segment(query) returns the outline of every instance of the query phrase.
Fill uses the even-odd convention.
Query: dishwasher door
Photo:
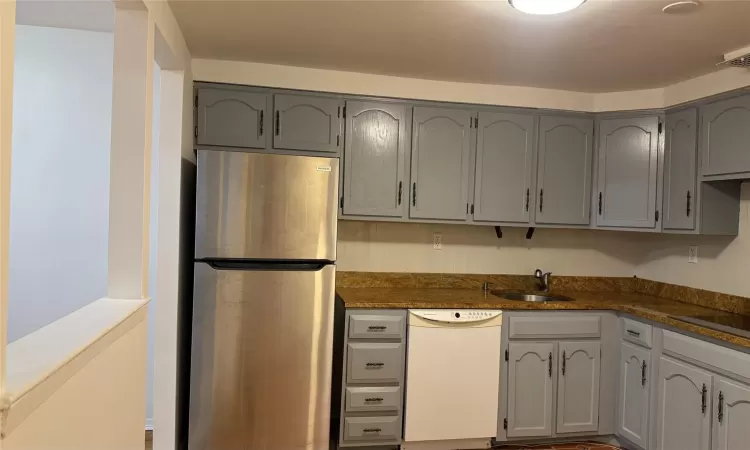
[[[500,380],[501,334],[502,312],[495,310],[410,310],[409,319],[408,354],[404,430],[404,442],[490,438],[496,436],[498,415],[498,399]]]

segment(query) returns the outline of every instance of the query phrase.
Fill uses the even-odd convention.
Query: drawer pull
[[[387,327],[382,325],[380,326],[368,326],[368,331],[378,332],[383,331],[385,331]]]
[[[628,329],[627,332],[630,335],[636,337],[640,337],[640,334],[642,333],[632,330]]]
[[[367,403],[382,403],[384,399],[382,398],[366,398],[365,401]]]
[[[383,430],[380,428],[366,428],[368,429],[363,429],[363,433],[379,433]]]
[[[372,363],[368,362],[367,364],[366,362],[366,367],[368,367],[379,368],[384,366],[384,363]]]

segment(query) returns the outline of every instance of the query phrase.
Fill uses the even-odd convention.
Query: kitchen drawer
[[[349,338],[360,339],[400,339],[403,337],[405,326],[404,316],[388,315],[351,314],[349,321]]]
[[[647,324],[625,318],[622,318],[622,336],[624,340],[644,346],[647,348],[652,348],[652,326]]]
[[[400,409],[402,404],[402,395],[400,386],[392,386],[390,387],[347,387],[345,394],[345,408],[346,412],[376,411],[387,411],[392,410],[396,411]]]
[[[526,316],[512,317],[509,320],[509,338],[513,339],[520,338],[556,338],[579,337],[583,338],[594,337],[600,337],[600,316],[596,315],[582,315],[578,316],[560,315],[543,315],[541,316],[531,315]]]
[[[349,342],[347,348],[347,383],[389,382],[400,382],[403,371],[403,343],[353,343]]]
[[[400,440],[400,421],[398,416],[384,416],[382,417],[346,417],[344,425],[344,441],[389,441]]]
[[[712,370],[719,372],[724,372],[750,380],[750,354],[734,350],[726,347],[690,337],[679,333],[663,330],[663,352],[693,363],[697,362]]]

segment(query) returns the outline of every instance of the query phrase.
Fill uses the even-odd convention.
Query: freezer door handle
[[[275,260],[244,260],[240,259],[232,260],[208,258],[204,258],[196,261],[199,262],[204,262],[214,269],[218,270],[263,271],[318,271],[334,262],[325,260],[301,260],[297,261]]]

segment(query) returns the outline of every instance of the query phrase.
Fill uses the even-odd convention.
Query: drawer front
[[[690,337],[685,335],[667,330],[663,330],[663,352],[688,361],[694,360],[704,364],[718,372],[723,371],[750,380],[750,354],[734,350],[726,347]]]
[[[622,318],[622,336],[624,340],[638,344],[639,344],[648,348],[652,348],[652,326],[647,324],[625,318]]]
[[[400,432],[400,422],[398,416],[386,416],[384,417],[349,417],[345,418],[344,431],[344,441],[388,441],[399,440]]]
[[[592,337],[600,337],[600,316],[531,316],[511,317],[509,321],[509,338],[537,338]]]
[[[349,343],[347,347],[347,382],[354,383],[377,382],[399,382],[403,372],[402,366],[403,356],[403,344],[399,343]]]
[[[345,411],[350,412],[373,411],[387,411],[391,410],[396,411],[401,408],[402,400],[401,388],[397,386],[392,387],[346,387]]]
[[[401,339],[404,334],[405,322],[403,316],[369,315],[354,314],[350,316],[349,325],[349,338],[374,339]]]

